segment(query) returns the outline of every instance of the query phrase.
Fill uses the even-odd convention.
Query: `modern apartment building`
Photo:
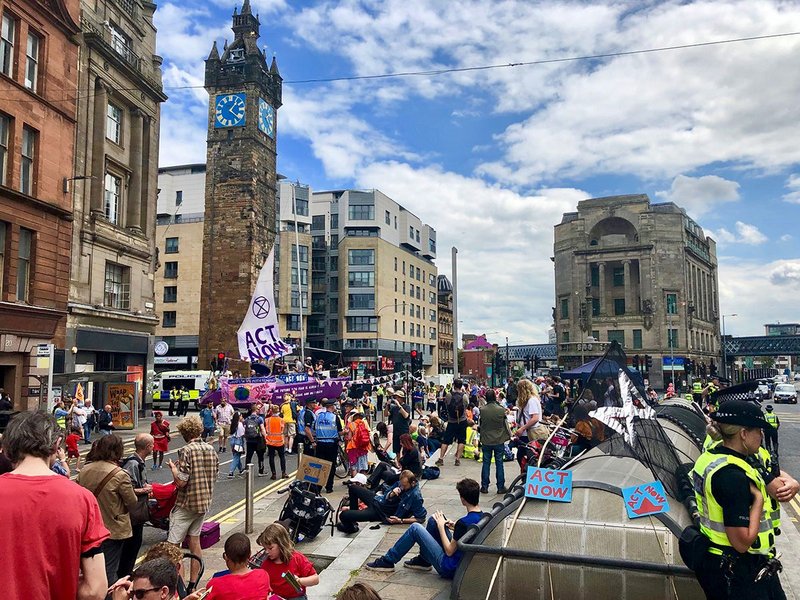
[[[354,366],[363,374],[392,371],[408,364],[411,350],[421,353],[426,374],[438,374],[438,303],[437,270],[433,261],[436,256],[436,231],[418,217],[378,190],[339,190],[313,193],[311,203],[312,225],[312,291],[311,314],[308,323],[310,344],[342,352],[343,361]]]
[[[73,206],[68,183],[72,176],[76,118],[78,71],[79,0],[57,0],[47,3],[28,0],[0,0],[0,81],[2,88],[0,103],[0,386],[11,396],[16,410],[35,409],[39,402],[40,385],[36,377],[48,374],[36,358],[38,344],[54,344],[58,350],[56,372],[63,369],[72,241]]]
[[[65,187],[72,196],[74,211],[71,270],[66,339],[66,370],[122,371],[151,369],[153,340],[158,318],[155,308],[154,283],[156,268],[156,208],[160,115],[160,104],[167,99],[162,89],[161,58],[156,53],[155,3],[143,0],[80,0],[80,52],[76,68],[79,75],[76,147],[72,173]]]
[[[710,366],[720,359],[720,339],[716,244],[681,208],[672,203],[652,204],[646,195],[625,195],[584,200],[578,203],[578,212],[564,214],[561,223],[555,226],[554,260],[555,274],[555,325],[558,342],[559,364],[569,368],[602,352],[602,345],[593,342],[619,341],[629,356],[651,356],[652,366],[648,373],[651,383],[660,387],[675,377],[676,382],[685,378],[684,365],[687,358]]]

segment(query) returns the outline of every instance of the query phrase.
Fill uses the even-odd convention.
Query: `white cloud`
[[[736,243],[751,245],[759,245],[764,243],[769,239],[756,226],[739,221],[735,222],[735,232],[732,232],[725,228],[721,228],[716,231],[708,231],[708,235],[714,239],[720,245],[724,245]]]
[[[783,200],[790,203],[800,204],[800,172],[792,175],[787,179],[785,186],[789,191],[783,196]]]
[[[672,202],[685,209],[692,217],[697,218],[709,212],[720,204],[739,200],[739,183],[714,175],[695,177],[680,175],[673,179],[670,190],[656,192],[656,196]]]
[[[785,243],[793,240],[793,236],[789,234],[785,234],[780,237],[780,241]]]

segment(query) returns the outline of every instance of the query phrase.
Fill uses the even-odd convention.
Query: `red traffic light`
[[[221,352],[217,354],[217,356],[218,360],[223,361],[225,360],[226,356],[227,355],[223,352]]]
[[[411,350],[410,354],[411,358],[416,358],[417,356],[417,351],[415,350]]]

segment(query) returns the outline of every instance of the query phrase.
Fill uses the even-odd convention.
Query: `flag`
[[[633,422],[637,419],[655,419],[656,415],[654,410],[648,405],[626,372],[620,368],[618,375],[619,388],[622,398],[622,407],[612,406],[602,407],[588,414],[610,427],[616,432],[622,435],[625,441],[633,447],[636,435]]]
[[[274,246],[261,271],[246,314],[237,334],[240,358],[251,362],[257,360],[265,361],[278,358],[290,353],[293,347],[285,343],[281,338],[279,329],[277,312],[274,301]]]
[[[75,394],[75,399],[79,402],[83,403],[85,399],[84,395],[84,391],[82,386],[79,382],[76,387]]]

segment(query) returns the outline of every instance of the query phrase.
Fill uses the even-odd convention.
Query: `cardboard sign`
[[[654,482],[622,489],[623,497],[628,516],[631,519],[660,513],[669,511],[669,504],[665,490],[661,482],[657,481]]]
[[[525,497],[564,502],[571,502],[572,490],[572,472],[533,467],[529,467],[525,483]]]
[[[303,454],[301,457],[296,476],[296,480],[323,486],[327,483],[330,471],[333,467],[331,462]]]

